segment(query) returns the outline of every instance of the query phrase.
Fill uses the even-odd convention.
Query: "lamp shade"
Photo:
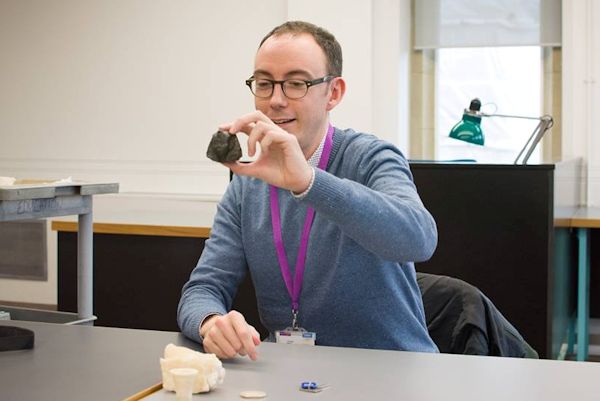
[[[470,103],[469,109],[465,109],[462,120],[455,125],[451,130],[449,136],[452,138],[478,145],[484,145],[484,136],[481,127],[481,117],[478,113],[481,107],[481,103],[479,99],[475,98]]]
[[[480,99],[476,98],[471,101],[469,108],[464,110],[463,119],[451,129],[449,137],[478,145],[484,145],[484,136],[481,127],[481,121],[482,117],[518,118],[520,119],[539,120],[538,124],[521,150],[515,160],[514,164],[526,164],[538,143],[539,143],[544,135],[553,125],[553,118],[549,115],[544,115],[540,117],[520,116],[516,115],[490,114],[480,112],[481,104]]]

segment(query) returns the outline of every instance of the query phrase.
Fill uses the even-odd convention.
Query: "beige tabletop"
[[[580,207],[575,214],[571,219],[570,226],[576,228],[600,228],[600,207],[587,206],[585,207]]]

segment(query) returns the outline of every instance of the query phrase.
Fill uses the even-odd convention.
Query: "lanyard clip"
[[[298,322],[298,318],[297,320],[298,315],[298,311],[296,308],[292,308],[292,328],[293,330],[297,330],[299,329]]]

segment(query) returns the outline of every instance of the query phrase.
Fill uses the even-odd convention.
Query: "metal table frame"
[[[589,308],[590,286],[590,228],[577,228],[578,248],[578,290],[577,313],[577,361],[584,361],[588,359],[589,349]]]
[[[78,215],[78,249],[77,253],[78,297],[78,309],[77,313],[80,320],[93,320],[93,256],[93,195],[118,192],[118,183],[78,183],[62,184],[28,184],[8,186],[0,186],[0,222],[74,215]]]
[[[591,253],[591,244],[590,240],[591,230],[600,228],[600,208],[588,206],[584,206],[579,208],[570,221],[570,227],[574,229],[576,233],[577,239],[578,260],[577,261],[577,309],[576,316],[569,330],[567,353],[573,354],[574,344],[577,343],[577,361],[587,361],[589,354],[589,331],[590,275]]]

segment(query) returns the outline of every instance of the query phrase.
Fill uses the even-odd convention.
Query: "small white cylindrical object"
[[[176,397],[176,401],[192,401],[192,391],[194,386],[194,382],[198,374],[198,370],[190,368],[175,368],[170,370],[170,372],[173,376],[174,383],[175,387]]]
[[[17,180],[13,177],[8,177],[0,176],[0,186],[12,186],[15,182]]]

